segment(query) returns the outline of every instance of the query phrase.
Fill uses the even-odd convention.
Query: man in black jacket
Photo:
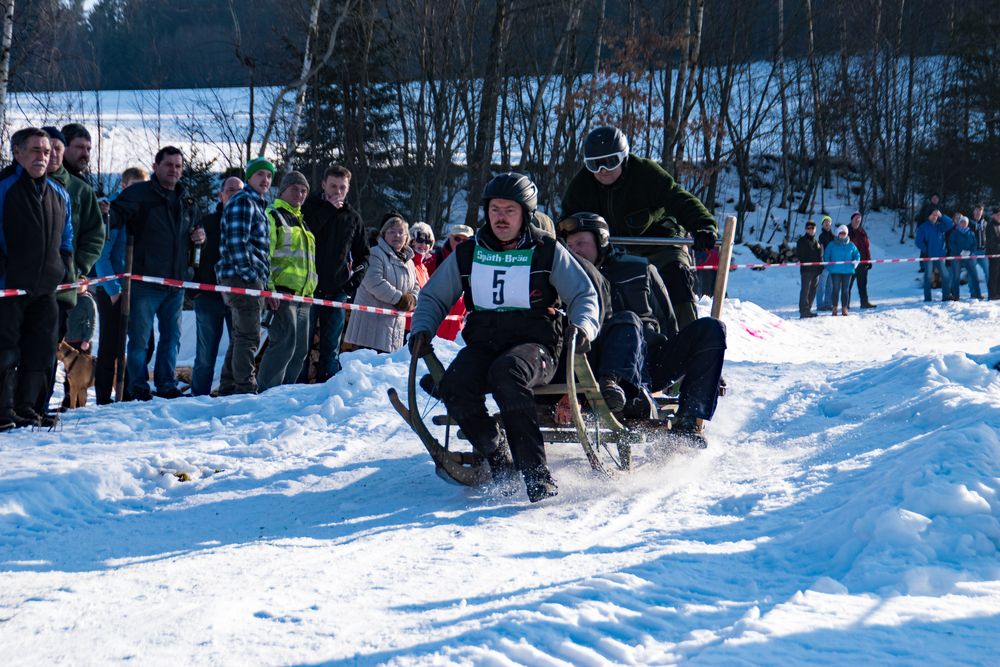
[[[154,172],[150,180],[135,184],[122,192],[111,204],[112,227],[124,224],[134,239],[133,270],[135,274],[180,280],[188,279],[190,243],[204,244],[205,230],[193,227],[193,210],[184,196],[184,187],[179,183],[183,170],[183,155],[177,147],[167,146],[158,151],[154,160]],[[152,396],[149,388],[146,345],[153,327],[154,315],[158,323],[160,337],[156,349],[154,379],[157,395],[166,398],[175,398],[181,395],[175,376],[176,357],[180,342],[180,323],[184,291],[180,288],[134,281],[131,292],[126,365],[129,394],[134,400],[150,400]]]
[[[0,173],[0,289],[24,290],[28,294],[0,298],[0,432],[19,426],[40,425],[46,413],[51,371],[55,358],[58,309],[55,298],[55,286],[71,276],[73,246],[70,199],[67,190],[46,175],[51,149],[48,133],[36,128],[25,128],[14,133],[11,139],[14,162]]]
[[[224,324],[231,337],[231,313],[218,292],[194,291],[193,302],[196,319],[197,341],[196,354],[192,374],[191,394],[196,396],[211,394],[216,362]],[[231,197],[243,189],[244,183],[239,177],[226,178],[218,195],[219,202],[215,211],[202,217],[197,224],[205,232],[205,241],[200,247],[197,264],[194,268],[194,281],[207,284],[219,284],[214,269],[220,258],[221,228],[220,223],[224,207]]]
[[[719,321],[711,318],[700,318],[678,331],[669,295],[656,268],[643,258],[626,254],[611,245],[608,225],[601,216],[586,211],[565,217],[557,226],[557,232],[573,253],[593,263],[610,283],[613,314],[631,310],[643,324],[646,346],[645,369],[651,391],[662,391],[681,378],[681,400],[672,430],[698,447],[705,447],[703,421],[711,419],[716,409],[726,344],[725,326]]]
[[[628,141],[619,128],[601,127],[590,132],[584,143],[584,165],[570,182],[562,199],[562,212],[565,217],[580,212],[591,212],[602,215],[616,236],[680,237],[689,232],[693,238],[693,250],[710,251],[716,243],[718,229],[713,216],[696,196],[687,191],[655,161],[631,155]],[[694,275],[687,249],[679,246],[645,246],[640,250],[658,269],[666,284],[681,328],[698,319],[694,287]]]
[[[800,318],[809,318],[817,316],[812,311],[812,305],[816,295],[819,277],[823,270],[822,266],[804,266],[800,268],[801,285],[799,299]],[[805,234],[797,240],[796,254],[799,262],[808,263],[822,261],[822,249],[815,235],[816,227],[814,220],[807,220],[805,227]]]
[[[365,227],[359,214],[346,201],[350,186],[351,172],[343,166],[333,164],[325,171],[322,183],[322,193],[310,197],[302,206],[304,220],[316,238],[316,263],[318,282],[314,297],[343,302],[358,289],[367,267],[369,251]],[[320,332],[320,356],[316,371],[316,382],[324,382],[342,369],[339,359],[340,342],[345,322],[345,309],[314,305],[311,310],[309,341],[313,339],[318,321]],[[308,382],[308,355],[298,382]]]

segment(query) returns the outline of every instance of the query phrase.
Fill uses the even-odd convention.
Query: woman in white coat
[[[384,217],[377,244],[371,251],[368,268],[355,298],[354,304],[408,312],[414,309],[419,290],[412,261],[413,251],[408,247],[409,237],[407,223],[398,213],[390,213]],[[392,352],[403,346],[407,319],[401,315],[386,315],[353,310],[344,337],[345,349],[369,348],[381,352]]]

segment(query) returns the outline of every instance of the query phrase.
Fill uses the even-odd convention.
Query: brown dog
[[[86,406],[88,388],[94,385],[95,367],[96,359],[88,352],[81,352],[64,340],[60,342],[56,357],[64,364],[66,377],[68,405],[70,409]]]

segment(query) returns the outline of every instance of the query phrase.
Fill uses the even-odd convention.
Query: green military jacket
[[[270,275],[268,281],[268,289],[287,292],[302,296],[312,296],[317,286],[316,259],[316,244],[314,236],[304,223],[301,209],[293,207],[282,199],[277,199],[266,210],[270,231]]]
[[[701,230],[709,231],[718,236],[718,227],[712,215],[698,198],[683,188],[672,176],[653,160],[630,155],[623,166],[622,175],[610,186],[601,185],[588,170],[582,168],[572,179],[562,199],[563,216],[584,211],[602,215],[608,223],[613,236],[679,237]],[[684,247],[635,246],[629,249],[633,253],[649,257],[655,265],[660,266],[673,260],[690,264],[690,258]]]
[[[85,181],[69,173],[63,165],[58,170],[48,175],[67,189],[71,201],[73,233],[75,279],[86,276],[99,258],[104,244],[106,231],[95,193]],[[75,307],[77,300],[77,290],[69,290],[57,293],[57,300],[71,307]]]

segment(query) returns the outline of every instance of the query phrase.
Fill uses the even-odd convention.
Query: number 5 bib
[[[474,252],[470,280],[472,291],[472,299],[476,310],[492,310],[501,311],[530,309],[530,280],[533,249],[495,252],[477,245]]]

